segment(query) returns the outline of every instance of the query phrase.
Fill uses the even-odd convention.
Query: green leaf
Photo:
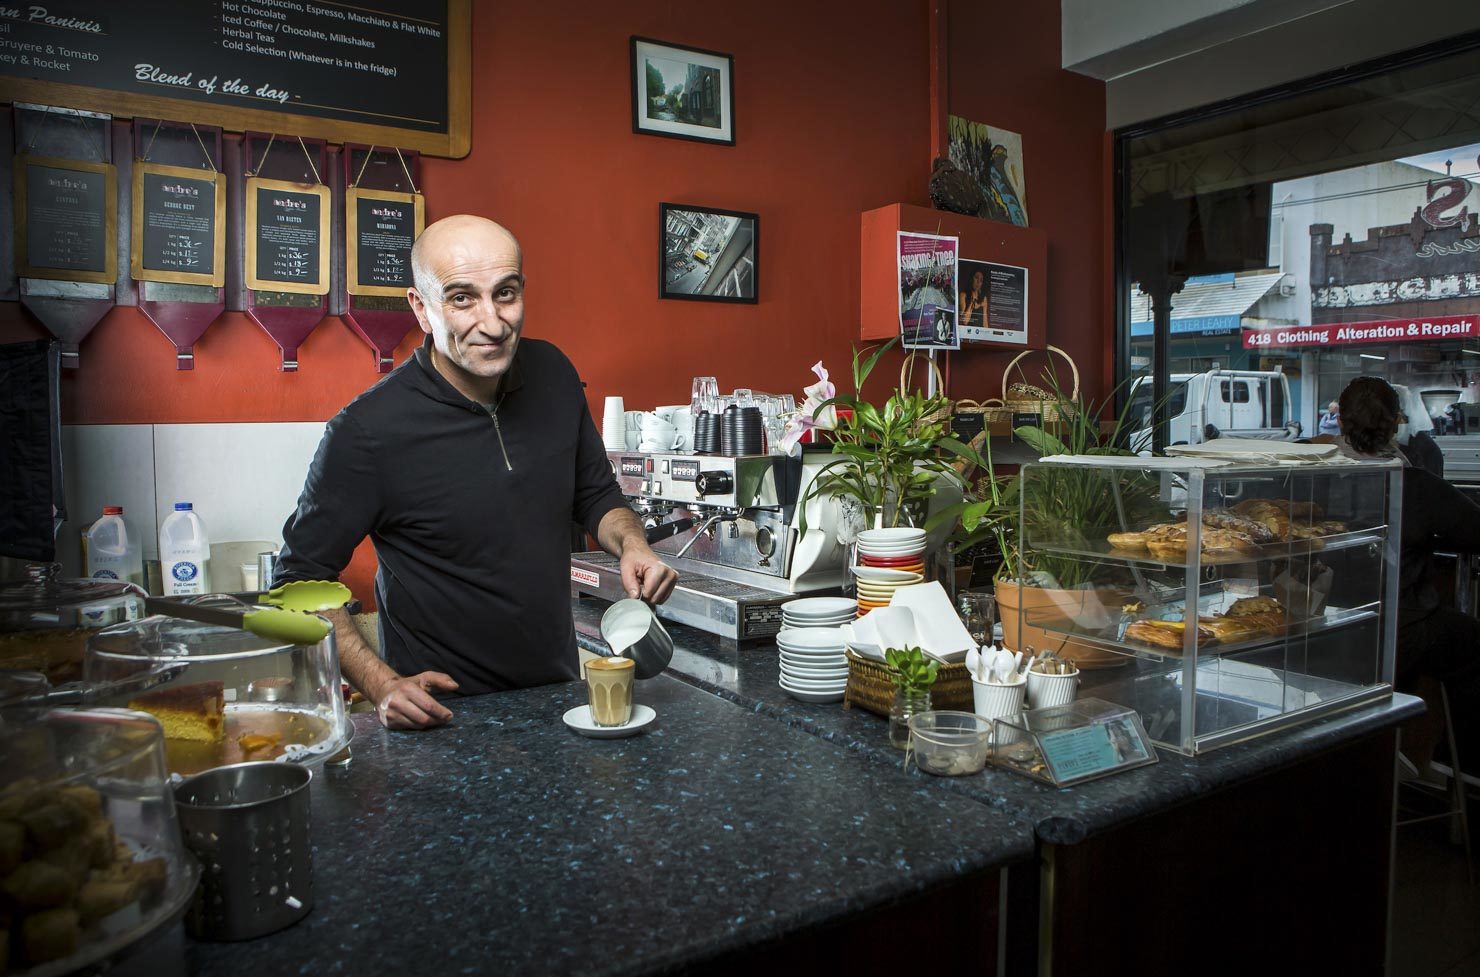
[[[1060,454],[1069,454],[1074,453],[1061,441],[1041,428],[1029,426],[1023,426],[1015,429],[1014,434],[1027,443],[1042,457]]]

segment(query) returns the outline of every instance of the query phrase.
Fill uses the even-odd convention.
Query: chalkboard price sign
[[[224,232],[225,176],[219,172],[138,161],[134,166],[131,273],[134,279],[221,287],[224,282]]]
[[[413,284],[411,269],[411,247],[425,225],[423,195],[352,187],[346,190],[347,264],[347,292],[358,295],[404,296],[406,289]]]
[[[471,128],[471,0],[317,0],[196,0],[59,0],[42,4],[0,2],[0,77],[7,101],[81,106],[123,117],[165,118],[217,125],[237,131],[263,131],[396,146],[457,158],[468,154]]]
[[[21,154],[14,159],[17,269],[21,277],[112,284],[116,279],[116,170],[111,164],[51,158]]]
[[[247,236],[246,274],[247,286],[254,290],[301,293],[322,295],[328,292],[330,193],[328,186],[294,183],[253,177],[246,181]]]

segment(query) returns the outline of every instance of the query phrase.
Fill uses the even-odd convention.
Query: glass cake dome
[[[314,764],[342,751],[352,736],[332,632],[315,644],[285,644],[238,629],[160,615],[103,629],[89,637],[84,663],[84,680],[90,685],[141,680],[146,689],[103,699],[104,703],[153,714],[164,730],[166,762],[171,773],[187,776],[230,763],[271,760]],[[163,681],[150,683],[150,674]]]
[[[0,709],[0,864],[5,865],[9,953],[7,974],[48,977],[106,965],[158,928],[179,919],[194,894],[200,868],[182,845],[159,726],[144,716],[118,709],[66,710]]]

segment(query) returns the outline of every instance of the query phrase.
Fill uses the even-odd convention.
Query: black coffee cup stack
[[[694,416],[694,449],[695,453],[713,455],[721,453],[721,415],[705,411]]]
[[[723,412],[721,426],[721,454],[727,456],[755,455],[764,453],[763,417],[758,407],[739,407],[732,405]]]

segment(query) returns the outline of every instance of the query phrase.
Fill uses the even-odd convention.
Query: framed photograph
[[[758,294],[758,218],[757,214],[672,203],[661,203],[659,227],[659,297],[754,304]]]
[[[731,145],[735,143],[733,104],[733,57],[726,54],[678,46],[634,35],[631,39],[633,132]]]

